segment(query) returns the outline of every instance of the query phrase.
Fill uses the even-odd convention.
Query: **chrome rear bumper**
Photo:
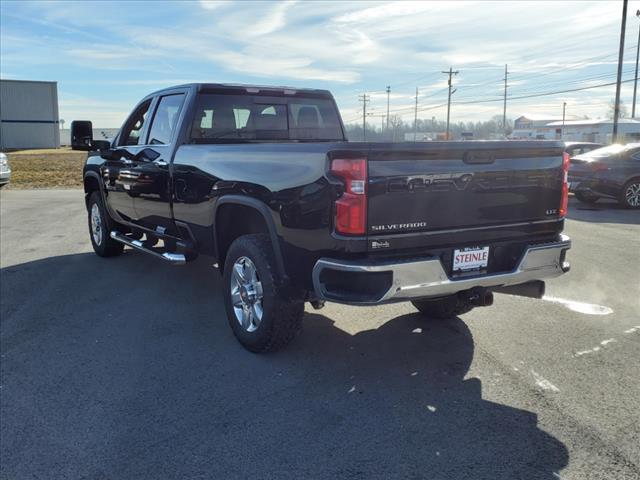
[[[312,276],[315,293],[318,299],[353,304],[376,304],[389,302],[450,295],[476,287],[495,287],[521,284],[526,282],[556,277],[568,271],[571,266],[564,260],[565,252],[572,246],[569,236],[561,235],[559,241],[531,246],[527,248],[516,268],[509,272],[451,278],[446,273],[439,258],[434,257],[398,263],[383,263],[371,264],[323,258],[318,260],[313,269]],[[366,274],[359,277],[357,282],[366,282],[367,274],[386,272],[389,283],[383,285],[382,290],[373,293],[369,290],[368,296],[358,295],[351,297],[344,292],[331,292],[323,278],[324,270]]]

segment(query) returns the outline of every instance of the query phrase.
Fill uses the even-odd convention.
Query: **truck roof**
[[[315,96],[324,96],[332,98],[332,95],[330,91],[323,89],[297,88],[298,87],[280,86],[254,85],[246,84],[215,83],[188,83],[165,88],[154,92],[150,95],[155,95],[178,88],[194,88],[201,92],[234,91],[243,91],[247,93],[262,93],[267,92],[279,95],[286,94],[295,94],[300,93],[307,94],[311,94]]]

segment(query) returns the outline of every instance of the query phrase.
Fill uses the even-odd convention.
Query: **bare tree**
[[[619,118],[627,118],[629,114],[626,106],[621,99],[619,107]],[[615,100],[611,100],[608,105],[607,118],[612,119],[614,118],[615,110]]]
[[[400,130],[403,125],[403,123],[402,118],[398,115],[391,115],[389,118],[389,123],[391,127],[391,129],[393,133],[392,141],[396,142],[398,138],[397,136],[398,130]],[[404,138],[401,139],[404,140]]]

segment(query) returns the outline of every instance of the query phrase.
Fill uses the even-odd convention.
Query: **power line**
[[[381,118],[381,132],[385,131],[384,130],[384,125],[386,116],[385,114],[367,113],[367,116],[370,117],[376,117]],[[374,126],[374,130],[375,132],[375,128]]]
[[[618,54],[612,53],[608,53],[573,61],[565,65],[561,70],[556,66],[554,66],[535,71],[536,78],[557,74],[561,74],[569,70],[577,69],[595,61],[614,57]],[[520,79],[522,76],[517,74],[511,78]],[[633,46],[627,49],[634,48]]]
[[[601,74],[568,81],[538,84],[534,87],[529,88],[525,87],[524,90],[518,90],[518,96],[541,93],[541,88],[544,92],[545,87],[551,90],[561,87],[584,84],[586,82],[597,80],[606,80],[615,78],[615,73],[604,73],[606,74]],[[481,96],[464,95],[458,98],[457,104],[462,101],[478,101],[488,99]],[[622,72],[624,75],[632,73],[632,68]],[[508,86],[513,89],[514,88],[512,82]],[[495,97],[489,95],[489,100],[491,100]],[[462,86],[457,89],[461,90]],[[584,85],[588,87],[592,85]],[[508,97],[510,100],[512,97]]]
[[[560,90],[545,92],[541,92],[523,95],[511,96],[507,96],[507,100],[511,101],[557,95],[561,94],[594,89],[616,85],[616,82],[609,82],[596,85]],[[453,104],[461,105],[468,104],[489,103],[504,102],[504,98],[491,98],[493,99],[488,99],[453,101]],[[421,112],[433,110],[449,105],[449,101],[435,105],[432,105],[417,109],[418,112]],[[389,114],[400,113],[407,113],[410,111],[415,111],[415,107],[411,106],[398,109],[390,110]],[[636,79],[633,78],[620,81],[623,84],[632,82]],[[354,118],[345,123],[350,123],[356,120],[358,118]]]
[[[565,93],[569,93],[579,91],[587,90],[609,86],[616,85],[618,82],[609,82],[611,83],[606,83],[592,86],[570,89],[551,92],[547,92],[527,95],[515,96],[509,96],[508,99],[511,100],[515,100],[538,97],[554,95]],[[469,104],[486,103],[499,102],[504,100],[501,98],[494,99],[481,100],[469,101],[464,101],[452,102],[458,104]],[[634,79],[629,79],[623,80],[619,83],[625,83],[634,81]]]
[[[607,54],[588,57],[574,61],[566,66],[561,70],[556,66],[540,69],[530,73],[517,73],[517,66],[512,65],[510,75],[511,80],[520,80],[529,79],[532,75],[537,79],[552,75],[559,75],[564,73],[568,70],[574,70],[584,66],[591,62],[612,57],[616,54],[608,53]],[[488,85],[502,83],[503,77],[474,85],[459,85],[457,89],[472,90]],[[395,88],[412,83],[414,83],[418,80],[433,77],[437,74],[430,73],[417,78],[393,84]],[[465,69],[480,69],[503,68],[501,67],[488,65],[483,67],[475,66],[465,67]],[[425,98],[435,96],[440,92],[435,92],[427,95],[421,93],[420,98]],[[385,88],[385,90],[366,91],[367,94],[387,93]],[[630,50],[636,48],[637,45],[633,45],[624,50]],[[565,50],[570,50],[575,47],[570,47]],[[580,82],[576,80],[568,83]],[[530,68],[533,66],[525,66],[525,68]],[[523,59],[529,57],[519,57]],[[561,84],[561,79],[557,81]],[[580,45],[580,42],[575,45]]]
[[[603,80],[617,77],[615,73],[608,72],[582,78],[572,80],[564,81],[560,81],[548,82],[534,85],[535,87],[529,87],[520,92],[521,94],[535,92],[540,90],[540,88],[553,88],[563,86],[573,85],[595,80]],[[623,72],[625,74],[632,73],[631,68]]]
[[[470,104],[503,102],[503,123],[505,123],[505,100],[513,101],[575,92],[616,85],[615,81],[580,87],[555,90],[554,87],[585,84],[583,82],[613,78],[613,73],[602,73],[566,81],[559,79],[532,86],[523,90],[519,89],[519,95],[508,96],[509,88],[513,89],[513,80],[530,78],[528,74],[512,74],[513,66],[503,78],[489,81],[474,85],[459,85],[456,90],[452,90],[452,94],[462,88],[466,94],[451,103],[458,104]],[[387,123],[389,123],[391,114],[405,114],[413,111],[415,119],[415,113],[440,108],[447,104],[448,117],[450,118],[450,105],[448,97],[447,103],[427,106],[419,109],[416,105],[390,109],[390,86],[386,89],[378,92],[387,94]],[[542,77],[561,74],[569,70],[579,69],[590,62],[606,58],[610,58],[613,54],[605,54],[584,58],[571,64],[560,72],[557,67],[537,71],[531,75],[538,79]],[[483,98],[472,98],[471,92],[487,85],[497,85],[498,81],[504,81],[506,76],[512,81],[504,87],[505,92],[498,98],[493,97]],[[442,89],[428,94],[418,93],[418,99],[436,97],[445,93]],[[363,101],[363,113],[371,99],[369,94],[365,92],[364,99],[359,96],[359,101]],[[624,49],[629,50],[637,48],[638,43]],[[548,87],[552,90],[540,92],[541,87]],[[420,78],[433,77],[432,72]],[[363,121],[363,130],[366,130],[366,117]],[[622,74],[627,75],[631,70],[624,70]],[[449,90],[452,88],[449,84],[445,90]],[[626,83],[634,79],[620,81]],[[403,82],[396,85],[402,85],[409,82]],[[469,67],[472,69],[481,67]]]

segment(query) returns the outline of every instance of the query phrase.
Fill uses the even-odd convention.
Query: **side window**
[[[175,94],[161,97],[155,112],[151,126],[148,144],[152,145],[165,144],[169,144],[175,129],[184,98],[184,94]]]
[[[640,160],[640,151],[637,151],[631,155],[631,158],[634,160]]]
[[[140,136],[143,130],[148,113],[151,104],[151,100],[148,100],[138,107],[129,118],[126,123],[121,136],[119,144],[122,146],[140,145]]]
[[[579,148],[572,148],[568,150],[569,156],[572,157],[579,155],[583,153],[582,149],[578,147]]]

